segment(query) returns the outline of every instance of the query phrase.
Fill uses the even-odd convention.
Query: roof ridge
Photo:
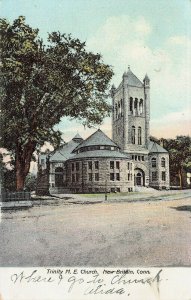
[[[94,133],[91,134],[88,138],[83,141],[73,150],[74,152],[79,149],[79,148],[88,146],[103,145],[110,145],[119,148],[119,146],[106,135],[101,129],[97,129]],[[92,139],[92,143],[91,141]],[[100,134],[102,135],[99,135]]]
[[[100,129],[99,129],[95,132],[100,131],[105,135],[106,139],[107,137],[112,143],[116,144],[116,145],[119,149],[119,146],[110,138]]]
[[[79,144],[74,148],[72,152],[74,152],[77,147],[78,149],[80,145],[84,143],[84,142],[89,140],[99,129],[97,131],[93,133]]]
[[[161,145],[154,141],[150,140],[150,142],[151,146],[149,152],[152,153],[152,152],[155,153],[168,153],[168,151],[163,147]]]

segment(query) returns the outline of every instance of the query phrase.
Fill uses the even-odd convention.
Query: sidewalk
[[[133,202],[156,201],[162,201],[177,200],[187,198],[191,198],[191,190],[187,190],[179,191],[181,190],[164,191],[160,191],[156,190],[153,192],[149,191],[147,192],[117,193],[107,193],[107,199],[105,198],[105,194],[58,194],[47,196],[33,196],[31,201],[18,201],[4,202],[0,202],[0,206],[2,210],[11,210],[17,209],[30,208],[34,206],[54,206],[78,204],[84,204],[82,205],[91,204],[95,204],[105,202],[111,203],[124,202]]]
[[[191,197],[191,190],[181,190],[161,191],[155,190],[152,192],[149,190],[148,192],[144,192],[118,193],[108,193],[107,196],[107,200],[105,200],[105,194],[61,194],[53,195],[61,200],[62,200],[67,197],[72,199],[67,199],[67,203],[84,204],[107,202],[126,202],[147,201],[172,200],[176,200]]]

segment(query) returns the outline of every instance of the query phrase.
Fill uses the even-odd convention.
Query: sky
[[[141,81],[147,73],[151,81],[151,114],[150,133],[156,137],[173,138],[178,135],[191,135],[191,11],[191,0],[185,0],[106,0],[0,0],[0,6],[1,16],[12,21],[20,15],[26,16],[26,22],[34,28],[39,28],[39,35],[46,41],[48,32],[57,31],[64,33],[70,33],[74,37],[86,42],[87,50],[102,54],[104,62],[112,66],[115,74],[111,82],[117,87],[121,81],[122,75],[130,66],[133,72]],[[61,123],[57,126],[63,133],[63,139],[68,142],[77,132],[84,138],[94,132],[96,128],[86,129],[78,122],[63,118]],[[111,137],[111,118],[106,118],[100,128]]]

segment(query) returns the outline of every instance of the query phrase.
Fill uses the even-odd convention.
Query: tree
[[[25,189],[29,191],[35,191],[36,189],[36,183],[37,179],[36,176],[30,173],[26,176],[25,185]]]
[[[3,157],[4,157],[1,152],[0,155],[0,168],[1,176],[0,180],[4,190],[15,191],[16,185],[16,179],[14,166],[14,162],[11,160],[7,163],[3,161]]]
[[[177,136],[176,139],[166,139],[168,140],[163,139],[164,147],[166,149],[169,151],[170,163],[169,161],[170,167],[170,173],[173,178],[176,174],[179,178],[179,183],[181,190],[183,187],[183,173],[184,169],[186,171],[190,169],[191,167],[191,138],[188,136]]]
[[[25,23],[25,18],[21,16],[11,24],[6,19],[0,19],[0,53],[2,62],[1,67],[1,84],[2,88],[1,93],[2,125],[3,139],[2,146],[14,154],[15,158],[16,178],[16,182],[17,190],[23,190],[25,179],[29,171],[31,158],[35,150],[37,150],[47,140],[55,146],[59,144],[61,140],[61,133],[53,127],[60,122],[61,118],[65,116],[79,119],[84,125],[89,126],[96,124],[100,124],[105,116],[108,116],[111,108],[107,101],[109,94],[109,83],[113,73],[110,66],[103,63],[101,55],[86,51],[85,44],[78,39],[75,39],[68,35],[57,32],[49,33],[47,45],[44,45],[42,40],[38,37],[38,30],[32,28]]]

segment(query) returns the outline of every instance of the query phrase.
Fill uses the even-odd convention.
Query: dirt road
[[[129,203],[123,202],[113,203],[77,204],[62,203],[57,205],[34,207],[28,210],[12,212],[5,212],[2,217],[0,228],[1,243],[0,244],[0,266],[98,266],[106,267],[116,266],[131,267],[142,266],[146,267],[151,266],[191,266],[191,253],[190,249],[191,245],[191,198],[186,198],[177,200],[137,202]]]

